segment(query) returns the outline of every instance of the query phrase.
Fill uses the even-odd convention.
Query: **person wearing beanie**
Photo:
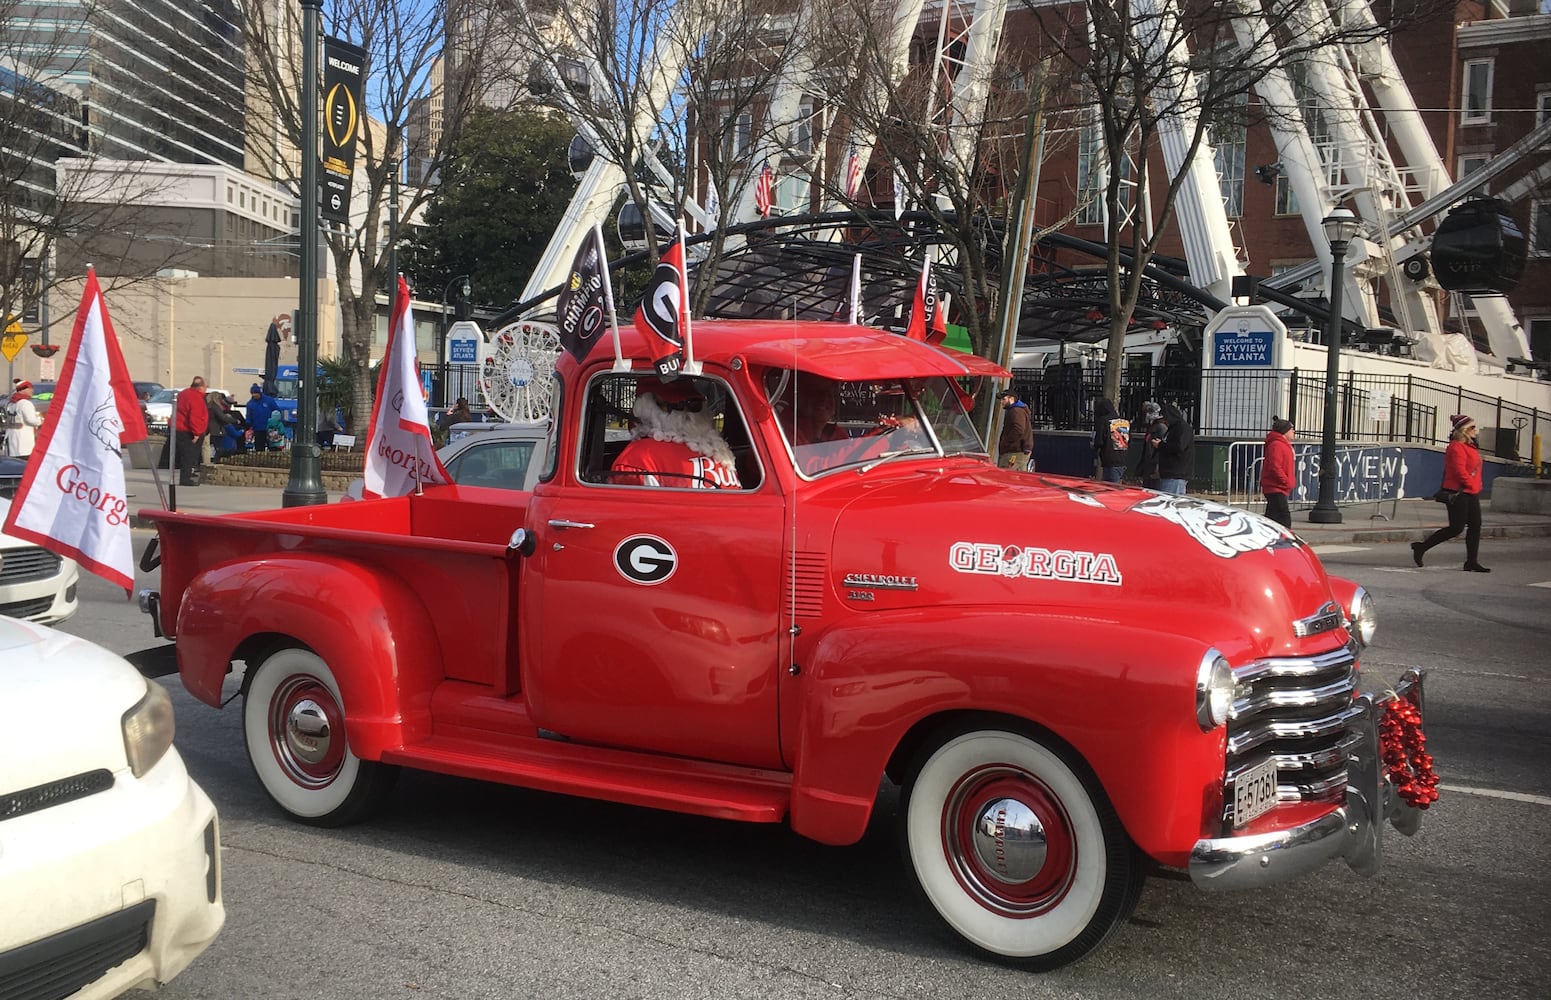
[[[1027,405],[1020,401],[1015,390],[1009,386],[1002,391],[1000,398],[1004,408],[1003,423],[998,440],[998,464],[1003,467],[1023,471],[1033,471],[1031,458],[1033,438],[1032,423]]]
[[[271,446],[267,433],[271,415],[278,409],[278,402],[274,397],[264,391],[262,384],[254,382],[250,387],[250,397],[246,405],[246,417],[248,425],[253,431],[254,451],[268,451]]]
[[[23,379],[14,381],[14,388],[3,409],[4,439],[6,454],[17,459],[27,459],[31,454],[35,445],[36,429],[41,426],[42,420],[32,400],[33,386],[30,381]]]
[[[1456,496],[1448,505],[1449,525],[1432,533],[1425,541],[1412,543],[1413,557],[1416,566],[1423,567],[1425,552],[1439,544],[1465,532],[1466,558],[1463,569],[1468,572],[1486,573],[1491,571],[1478,562],[1482,523],[1480,501],[1482,486],[1482,461],[1477,440],[1478,430],[1474,419],[1467,415],[1458,414],[1451,417],[1452,429],[1444,460],[1443,491],[1456,491]]]
[[[1144,403],[1142,424],[1143,434],[1137,473],[1144,488],[1156,490],[1161,489],[1159,448],[1167,436],[1168,424],[1162,413],[1161,406],[1152,400]]]
[[[1297,433],[1291,421],[1278,417],[1273,417],[1270,430],[1265,438],[1261,477],[1261,489],[1266,501],[1265,516],[1286,528],[1293,527],[1288,497],[1295,484],[1295,460],[1291,443]]]

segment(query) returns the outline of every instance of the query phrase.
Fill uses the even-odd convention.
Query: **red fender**
[[[810,656],[798,728],[791,821],[794,831],[829,844],[853,844],[864,832],[885,765],[912,728],[930,718],[953,712],[987,712],[1029,720],[1067,742],[1091,766],[1133,840],[1146,852],[1164,863],[1182,863],[1219,805],[1225,757],[1225,728],[1203,733],[1195,718],[1195,673],[1207,646],[1199,640],[1108,621],[956,607],[945,609],[862,616],[821,636]]]
[[[223,680],[243,640],[270,632],[293,638],[318,654],[335,674],[348,710],[346,726],[350,749],[364,760],[378,759],[384,749],[401,747],[426,739],[431,733],[430,696],[444,674],[432,624],[421,600],[403,580],[348,559],[308,554],[224,564],[197,576],[186,589],[178,614],[177,653],[182,683],[196,698],[219,708]]]

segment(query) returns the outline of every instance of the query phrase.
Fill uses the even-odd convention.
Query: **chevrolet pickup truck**
[[[975,380],[1008,374],[983,360],[866,328],[806,323],[707,321],[695,325],[699,373],[685,376],[735,464],[735,477],[617,476],[612,466],[655,379],[644,343],[624,332],[625,372],[603,350],[584,363],[561,357],[545,464],[531,493],[448,485],[397,498],[222,516],[146,511],[160,533],[160,589],[141,596],[191,693],[218,708],[226,675],[240,669],[246,750],[261,785],[280,808],[305,824],[337,825],[365,818],[405,767],[718,818],[777,824],[829,845],[861,839],[885,778],[898,784],[903,862],[943,921],[978,949],[1041,970],[1088,955],[1128,918],[1148,874],[1162,865],[1206,889],[1251,889],[1298,876],[1337,858],[1365,875],[1377,868],[1385,823],[1413,834],[1431,786],[1398,775],[1422,768],[1419,670],[1366,694],[1358,660],[1375,627],[1373,599],[1352,582],[1328,576],[1306,543],[1269,520],[1206,500],[994,467],[964,407]],[[1380,731],[1396,711],[1409,722],[1407,746],[1382,744]],[[796,418],[815,406],[826,412],[822,435],[801,438]]]

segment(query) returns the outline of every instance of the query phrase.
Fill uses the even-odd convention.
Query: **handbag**
[[[1459,490],[1454,490],[1440,489],[1430,498],[1434,501],[1446,505],[1452,504],[1459,494]]]

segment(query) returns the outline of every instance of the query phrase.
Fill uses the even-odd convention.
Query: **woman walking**
[[[1451,417],[1453,429],[1446,451],[1442,490],[1458,492],[1448,505],[1449,525],[1434,532],[1425,541],[1412,543],[1414,563],[1419,567],[1423,566],[1424,555],[1432,547],[1465,532],[1466,558],[1463,569],[1469,572],[1488,573],[1489,569],[1478,562],[1479,545],[1482,525],[1479,494],[1482,488],[1482,461],[1477,440],[1478,429],[1472,417],[1462,414]]]

